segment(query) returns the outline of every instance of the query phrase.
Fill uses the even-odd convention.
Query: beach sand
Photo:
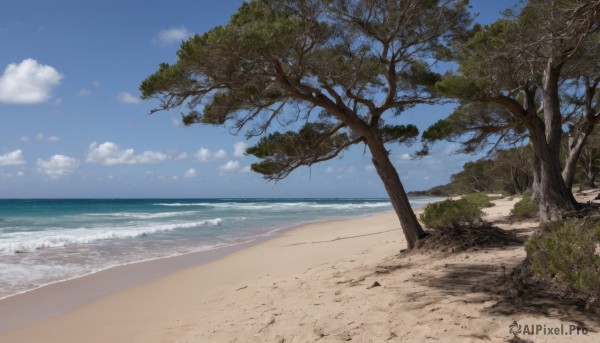
[[[575,308],[544,301],[513,305],[494,292],[486,290],[504,274],[508,273],[525,258],[523,245],[441,254],[423,253],[399,254],[406,247],[397,219],[392,212],[365,217],[310,224],[286,232],[276,237],[210,262],[166,275],[141,284],[95,297],[88,302],[46,319],[21,323],[21,328],[0,336],[0,342],[279,342],[445,342],[561,342],[569,340],[576,342],[596,342],[600,339],[599,326]],[[544,325],[548,328],[577,324],[590,330],[587,336],[521,335],[519,340],[509,333],[509,325],[515,321],[522,325]],[[534,222],[509,224],[505,219],[516,200],[495,200],[497,205],[486,210],[488,219],[497,226],[524,235],[531,234],[538,224]],[[22,295],[22,302],[35,295],[35,291]],[[67,280],[62,286],[68,289],[72,282]],[[108,270],[103,277],[110,278],[112,273]]]

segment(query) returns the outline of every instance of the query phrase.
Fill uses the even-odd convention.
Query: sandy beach
[[[484,249],[472,249],[457,253],[398,253],[405,247],[402,233],[394,213],[384,213],[366,217],[309,224],[286,232],[273,238],[196,266],[157,276],[141,283],[121,284],[122,289],[85,296],[66,307],[50,303],[39,303],[39,307],[61,309],[44,319],[18,312],[19,306],[35,298],[44,288],[21,295],[10,307],[14,313],[6,314],[7,299],[0,301],[0,311],[13,319],[14,328],[0,335],[0,342],[351,342],[478,342],[482,341],[501,342],[597,342],[599,325],[574,306],[564,306],[542,299],[516,305],[490,290],[501,276],[508,273],[525,258],[523,245]],[[526,238],[535,228],[536,222],[510,223],[505,219],[516,200],[496,200],[496,206],[486,209],[486,219],[501,228]],[[523,335],[518,338],[509,333],[509,325],[516,321],[523,325],[540,325],[550,327],[577,325],[589,330],[587,335]],[[75,288],[77,280],[61,283],[63,297],[82,292]],[[109,270],[101,274],[103,278],[117,277],[118,271]],[[138,266],[132,265],[128,273],[133,273]],[[158,260],[142,266],[147,268]]]

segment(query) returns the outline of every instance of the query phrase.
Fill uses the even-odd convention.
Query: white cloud
[[[367,172],[371,172],[375,171],[375,167],[372,165],[367,165],[365,168],[365,169]]]
[[[232,172],[236,171],[240,169],[240,165],[238,161],[230,160],[225,164],[220,166],[219,169],[223,172]]]
[[[54,135],[46,137],[47,136],[43,133],[39,133],[32,138],[28,136],[22,136],[18,139],[23,142],[28,142],[32,139],[34,139],[38,141],[46,141],[54,143],[61,141],[59,137]]]
[[[43,65],[32,59],[26,59],[18,64],[9,64],[0,77],[0,102],[19,104],[31,104],[44,102],[50,99],[52,91],[58,85],[63,76],[51,66]]]
[[[13,151],[3,155],[0,155],[0,166],[6,166],[21,165],[26,163],[23,157],[23,155],[22,150],[18,149],[18,150]]]
[[[213,157],[215,160],[224,158],[225,156],[226,158],[226,152],[222,149],[219,150],[213,154]]]
[[[205,148],[200,148],[198,152],[195,155],[196,160],[200,162],[208,162],[224,158],[226,156],[226,152],[222,149],[219,150],[215,152],[211,152],[209,149]]]
[[[78,96],[85,97],[85,96],[89,96],[91,95],[91,91],[90,91],[86,89],[80,89],[78,92]]]
[[[189,154],[186,152],[179,152],[175,150],[171,151],[169,153],[170,157],[176,160],[185,160],[189,158]]]
[[[398,160],[404,161],[409,160],[411,160],[411,155],[407,153],[402,153],[404,154],[399,155]]]
[[[241,158],[245,157],[245,153],[248,146],[247,145],[245,142],[239,142],[235,144],[234,145],[234,156],[240,158]]]
[[[61,155],[54,155],[47,161],[39,159],[37,161],[37,166],[39,171],[49,176],[53,179],[68,175],[76,170],[80,166],[80,162],[76,159],[67,156]]]
[[[196,169],[192,168],[189,168],[184,174],[184,178],[188,179],[192,179],[196,177],[197,176],[197,172]]]
[[[172,126],[177,128],[183,126],[182,120],[180,118],[172,117],[171,118],[171,122]]]
[[[117,97],[118,101],[124,104],[137,104],[141,103],[141,99],[127,92],[120,92]]]
[[[179,43],[192,35],[184,26],[178,28],[174,28],[164,29],[159,32],[154,41],[162,45],[167,45],[175,43]]]
[[[248,166],[245,166],[240,169],[240,173],[248,173],[252,171],[250,165],[246,165]]]
[[[100,144],[93,142],[89,147],[86,156],[86,161],[88,162],[100,164],[108,166],[130,164],[151,164],[160,162],[168,159],[170,157],[162,152],[148,151],[136,155],[134,149],[120,149],[118,145],[112,142],[107,142]]]
[[[100,82],[96,81],[94,81],[93,80],[92,85],[96,87],[100,87],[101,86]]]
[[[332,167],[327,167],[326,169],[326,173],[332,173],[336,170]]]
[[[54,102],[54,103],[56,106],[60,106],[63,102],[63,99],[59,97],[60,98],[57,98]]]

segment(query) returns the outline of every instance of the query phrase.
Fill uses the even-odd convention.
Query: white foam
[[[306,202],[266,203],[242,203],[236,202],[214,203],[208,203],[202,202],[200,203],[156,203],[155,206],[186,207],[193,206],[200,207],[208,207],[221,209],[240,210],[279,210],[283,211],[308,209],[321,210],[325,210],[329,209],[338,210],[367,209],[389,207],[391,206],[390,202],[371,202],[342,204],[321,204],[314,202]]]
[[[164,218],[175,217],[185,215],[189,215],[194,214],[199,212],[197,211],[180,211],[178,212],[170,212],[148,213],[126,212],[95,213],[91,213],[83,214],[80,216],[89,217],[110,217],[140,219],[151,219]]]
[[[33,251],[38,249],[62,247],[72,244],[86,244],[95,242],[100,240],[133,238],[145,235],[182,229],[187,229],[202,226],[212,226],[221,225],[223,221],[221,218],[217,218],[199,221],[178,223],[160,224],[137,226],[131,226],[119,228],[109,227],[80,228],[74,229],[61,229],[27,232],[16,232],[3,234],[0,240],[0,254],[11,254],[19,252],[24,252]]]

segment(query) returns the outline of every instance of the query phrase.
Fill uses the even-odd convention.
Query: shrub
[[[514,220],[524,220],[531,219],[539,217],[539,201],[534,201],[531,199],[532,195],[532,191],[528,191],[523,193],[522,199],[516,203],[510,213],[511,219]]]
[[[427,205],[420,217],[426,227],[438,230],[460,229],[484,224],[482,218],[483,213],[477,204],[475,204],[464,199],[458,200],[447,200]]]
[[[590,304],[597,306],[600,294],[600,217],[595,219],[588,218],[584,220],[578,219],[571,219],[550,224],[543,233],[530,238],[525,247],[527,254],[530,259],[532,272],[536,278],[550,278],[555,277],[561,283],[581,293]]]
[[[487,195],[483,193],[472,193],[465,195],[461,198],[475,204],[480,208],[484,208],[491,207],[495,206],[495,204],[491,202],[491,198]]]

